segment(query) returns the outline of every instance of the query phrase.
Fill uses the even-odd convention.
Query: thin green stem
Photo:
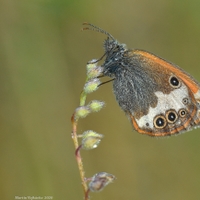
[[[80,99],[80,106],[84,106],[86,101],[87,95],[84,90],[81,92]],[[88,79],[88,77],[87,77],[85,82],[87,83]]]
[[[84,90],[81,92],[80,99],[80,106],[84,106],[86,101],[87,95]]]

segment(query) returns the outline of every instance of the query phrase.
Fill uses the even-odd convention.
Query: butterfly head
[[[105,60],[103,64],[104,70],[104,74],[105,76],[114,77],[116,76],[116,70],[120,70],[123,69],[119,66],[123,63],[124,55],[125,50],[126,52],[126,45],[124,44],[120,44],[117,40],[108,37],[104,42],[105,56],[106,56]]]
[[[104,56],[105,58],[105,60],[102,66],[103,66],[104,70],[103,74],[106,76],[113,77],[115,77],[116,73],[116,70],[119,70],[120,65],[123,61],[124,53],[126,50],[126,45],[124,44],[119,43],[111,34],[100,28],[92,24],[88,23],[84,23],[83,25],[87,25],[89,27],[86,27],[82,30],[91,30],[99,32],[104,34],[107,35],[107,39],[105,39],[104,44],[104,49],[105,53],[102,58],[98,59],[101,60]]]

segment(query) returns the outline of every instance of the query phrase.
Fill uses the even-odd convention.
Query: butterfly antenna
[[[102,33],[106,35],[112,39],[115,40],[115,38],[110,34],[104,30],[90,23],[86,22],[84,22],[83,25],[87,25],[90,27],[85,27],[81,30],[89,30],[96,31]]]

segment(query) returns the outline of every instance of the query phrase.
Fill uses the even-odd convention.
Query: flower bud
[[[99,143],[100,143],[102,138],[103,138],[103,135],[95,132],[91,130],[87,130],[89,131],[85,131],[82,135],[82,148],[86,150],[90,150],[98,147]]]
[[[92,68],[87,71],[87,75],[89,79],[92,79],[98,77],[101,73],[102,75],[103,69],[101,66],[96,66]]]
[[[100,83],[100,80],[96,78],[94,79],[92,79],[85,84],[84,89],[85,93],[88,94],[97,90]]]
[[[91,183],[90,181],[89,186],[90,191],[94,192],[98,192],[102,190],[109,184],[113,182],[115,178],[115,176],[106,172],[102,172],[95,174],[92,178]]]
[[[96,100],[91,101],[88,105],[88,108],[93,112],[97,112],[101,110],[105,105],[105,102]]]
[[[81,118],[85,118],[91,111],[87,106],[80,106],[82,107],[78,107],[75,111],[75,119]]]
[[[86,66],[87,72],[91,70],[97,66],[97,61],[96,63],[97,59],[92,59],[94,60],[89,61]]]

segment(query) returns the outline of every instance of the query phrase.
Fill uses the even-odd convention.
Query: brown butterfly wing
[[[152,136],[163,136],[172,135],[187,131],[191,129],[200,125],[200,90],[199,83],[192,78],[192,77],[177,66],[162,59],[152,54],[145,51],[135,50],[129,52],[129,56],[133,56],[134,59],[138,59],[140,63],[144,70],[148,72],[149,76],[153,77],[155,82],[155,87],[154,94],[157,97],[156,106],[155,103],[150,106],[146,113],[129,110],[126,112],[130,118],[133,125],[134,129],[140,133],[145,134]],[[146,101],[150,101],[148,98]]]

